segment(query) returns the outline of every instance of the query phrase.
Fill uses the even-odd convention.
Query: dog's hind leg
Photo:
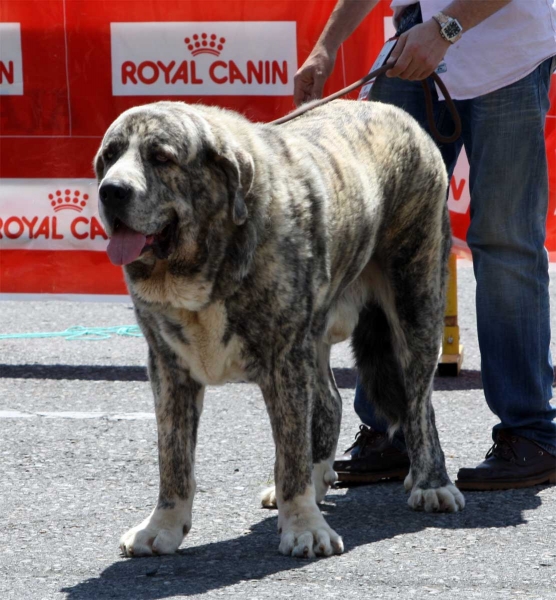
[[[441,328],[432,328],[425,325],[404,323],[409,352],[408,361],[404,369],[404,376],[406,393],[409,400],[403,424],[405,438],[411,462],[411,469],[404,483],[406,490],[411,491],[408,503],[411,508],[431,512],[456,512],[465,507],[465,501],[463,496],[450,480],[446,470],[444,455],[440,445],[431,401],[433,377],[437,362]],[[442,310],[435,301],[428,303],[424,298],[420,309]]]
[[[402,425],[411,462],[411,470],[404,484],[411,492],[408,504],[416,510],[454,512],[464,507],[464,498],[448,477],[435,423],[431,399],[433,378],[437,362],[443,322],[445,273],[444,260],[439,257],[439,252],[422,251],[428,240],[424,234],[419,240],[420,248],[415,247],[412,252],[398,254],[398,258],[382,271],[374,283],[379,283],[374,298],[362,311],[352,340],[361,382],[369,399],[373,402],[378,412],[392,424],[390,434]]]
[[[398,240],[397,245],[400,251],[390,268],[392,286],[395,290],[395,307],[401,326],[398,335],[403,335],[403,341],[398,342],[399,347],[404,345],[408,352],[400,354],[407,401],[407,409],[404,416],[403,428],[411,463],[411,468],[404,484],[410,495],[408,503],[413,509],[431,512],[456,512],[464,508],[465,502],[463,495],[453,484],[448,476],[435,422],[434,412],[431,400],[434,375],[437,365],[443,329],[446,298],[447,264],[451,243],[451,234],[446,206],[444,202],[440,229],[433,228],[424,218],[402,236],[405,241]]]
[[[316,492],[312,477],[311,416],[315,394],[317,362],[317,352],[312,343],[304,342],[304,348],[289,349],[279,353],[281,357],[276,359],[272,372],[266,380],[261,382],[261,387],[270,418],[276,449],[275,474],[276,490],[276,500],[279,512],[278,525],[281,536],[279,549],[281,553],[298,557],[327,556],[344,551],[341,538],[326,522],[316,503]]]

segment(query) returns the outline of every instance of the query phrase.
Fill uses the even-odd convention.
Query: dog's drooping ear
[[[101,155],[101,149],[99,149],[96,154],[93,163],[93,165],[97,179],[100,182],[104,173],[104,162]]]
[[[248,215],[245,199],[252,185],[254,176],[254,163],[250,154],[241,149],[236,147],[218,155],[227,178],[231,213],[233,223],[239,226],[244,224]]]

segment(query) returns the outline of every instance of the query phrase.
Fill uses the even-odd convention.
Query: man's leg
[[[550,353],[550,334],[548,258],[544,246],[548,191],[547,165],[544,138],[544,123],[549,104],[548,89],[551,72],[549,59],[526,78],[495,92],[461,103],[468,118],[464,120],[464,138],[470,165],[471,221],[467,241],[473,255],[473,263],[477,284],[476,300],[478,335],[485,397],[490,408],[501,420],[492,433],[496,444],[485,462],[475,469],[460,469],[457,484],[463,489],[505,489],[556,480],[556,410],[551,405],[553,371]]]

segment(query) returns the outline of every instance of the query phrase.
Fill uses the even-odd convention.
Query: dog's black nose
[[[120,182],[109,181],[102,183],[99,189],[99,196],[104,206],[110,211],[117,215],[121,214],[122,210],[125,209],[131,198],[132,192],[132,188],[124,183]]]

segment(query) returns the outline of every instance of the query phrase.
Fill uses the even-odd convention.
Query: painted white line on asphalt
[[[27,418],[34,417],[37,415],[26,413],[25,413],[15,410],[2,410],[4,411],[0,411],[0,418]]]
[[[147,413],[137,412],[135,413],[124,413],[112,415],[108,415],[107,418],[110,420],[144,420],[155,419],[155,413]]]
[[[63,411],[51,412],[37,412],[33,415],[52,419],[50,418],[89,419],[96,419],[101,418],[106,414],[101,412],[85,412]]]
[[[101,412],[56,411],[24,412],[16,410],[0,410],[0,419],[34,418],[39,417],[54,419],[104,419],[113,421],[124,420],[150,420],[155,418],[154,413],[138,412],[113,414]]]

